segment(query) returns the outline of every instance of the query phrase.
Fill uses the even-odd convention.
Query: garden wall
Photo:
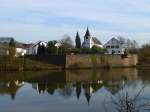
[[[66,66],[64,67],[69,68],[91,68],[106,67],[108,66],[113,67],[132,67],[137,65],[138,61],[138,56],[136,55],[131,55],[131,54],[126,57],[124,57],[121,55],[96,55],[88,54],[90,55],[86,54],[85,55],[81,54],[83,55],[66,55]]]

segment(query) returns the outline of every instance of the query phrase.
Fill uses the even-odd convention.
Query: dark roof
[[[16,48],[21,48],[25,49],[30,47],[34,44],[28,44],[20,43],[16,43]]]
[[[7,49],[8,48],[8,44],[4,43],[0,43],[0,48],[3,49]]]
[[[92,37],[92,39],[95,44],[99,44],[102,45],[102,44],[96,37]]]
[[[89,29],[87,28],[86,32],[85,37],[87,37],[91,36]]]

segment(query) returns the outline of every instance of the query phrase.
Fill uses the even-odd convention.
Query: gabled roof
[[[111,43],[116,42],[119,44],[122,44],[122,42],[117,39],[113,37],[113,38],[110,39],[105,45],[110,43],[111,41]]]
[[[35,46],[40,44],[41,42],[48,43],[43,41],[38,41],[38,42],[32,45],[31,47],[35,47]]]
[[[98,40],[100,39],[95,38],[97,37],[92,37],[92,41],[96,44],[102,45],[102,43]]]
[[[34,44],[27,44],[21,43],[17,43],[16,46],[16,48],[20,48],[25,49],[30,47]]]

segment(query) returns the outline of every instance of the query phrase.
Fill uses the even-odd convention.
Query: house
[[[55,48],[56,47],[58,48],[62,46],[62,44],[58,42],[55,44]]]
[[[16,43],[16,56],[23,56],[27,54],[27,49],[30,45],[31,44],[18,43]]]
[[[84,37],[84,43],[83,41],[82,47],[87,48],[92,48],[94,46],[101,47],[102,48],[103,47],[101,43],[96,37],[92,37],[88,28],[87,29],[86,33]]]
[[[126,49],[126,44],[121,42],[121,41],[115,38],[113,38],[109,40],[104,46],[104,48],[108,49],[107,50],[107,53],[105,54],[124,54]]]
[[[0,55],[7,56],[5,55],[9,55],[9,44],[12,38],[13,39],[12,37],[0,37]],[[19,56],[24,56],[26,53],[26,44],[20,43],[16,41],[15,40],[16,44],[16,55],[14,55],[18,57]]]
[[[47,42],[41,41],[38,42],[34,44],[32,44],[26,49],[27,51],[27,53],[25,54],[30,55],[37,55],[38,53],[38,48],[41,44],[41,47],[43,44],[46,48],[47,46]]]
[[[8,47],[9,46],[1,43],[0,44],[0,56],[4,56],[9,55]]]

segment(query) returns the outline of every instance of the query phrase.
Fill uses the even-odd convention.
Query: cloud
[[[57,39],[61,38],[60,36],[66,33],[73,35],[78,30],[82,31],[81,35],[83,35],[85,29],[88,25],[95,32],[100,32],[95,34],[96,36],[103,35],[105,37],[116,35],[124,35],[130,38],[133,38],[141,43],[147,42],[149,39],[150,33],[149,35],[150,23],[149,24],[150,16],[150,0],[126,0],[122,1],[118,0],[94,0],[92,1],[82,0],[28,0],[0,0],[0,24],[1,26],[0,31],[0,35],[6,36],[9,35],[13,35],[18,39],[22,41],[26,41],[26,39],[32,40],[34,41],[40,39],[43,35],[47,40],[51,38],[53,39],[57,38]],[[106,39],[102,39],[102,41],[106,41]],[[142,42],[141,37],[143,40]]]

